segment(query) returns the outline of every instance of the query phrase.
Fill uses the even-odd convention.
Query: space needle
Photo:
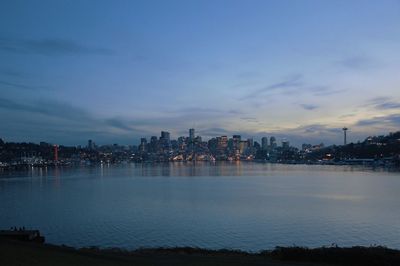
[[[347,132],[348,128],[347,127],[343,127],[342,129],[344,133],[344,145],[348,144],[347,143]]]

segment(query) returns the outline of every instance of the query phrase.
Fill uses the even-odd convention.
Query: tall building
[[[270,138],[270,146],[273,150],[274,149],[277,147],[276,138],[272,136]]]
[[[202,142],[202,137],[200,136],[198,136],[194,138],[194,142],[197,144]]]
[[[195,130],[196,129],[193,128],[189,129],[189,139],[190,141],[194,141],[195,137]]]
[[[171,145],[170,138],[170,133],[165,131],[161,131],[160,144],[163,149],[169,149]]]
[[[87,147],[89,150],[93,150],[93,141],[90,139],[89,138]]]
[[[262,137],[261,142],[262,142],[261,144],[262,150],[267,150],[268,148],[268,138],[266,137]]]
[[[147,139],[145,138],[141,138],[141,144],[139,146],[139,151],[144,152],[147,150]]]
[[[238,150],[240,149],[239,145],[240,146],[241,139],[241,135],[233,135],[232,140],[233,138],[233,147],[234,151]]]
[[[157,152],[158,150],[158,138],[156,136],[152,136],[150,140],[150,144],[149,147],[150,152]]]
[[[348,129],[349,128],[345,127],[342,129],[344,133],[344,145],[347,145],[347,133]]]
[[[244,154],[248,149],[248,141],[240,141],[239,146],[239,150],[240,154]]]
[[[285,139],[282,139],[282,148],[285,149],[289,149],[290,145],[289,141]]]
[[[247,139],[248,143],[248,147],[250,148],[253,148],[254,144],[253,138],[249,138]]]
[[[58,160],[58,145],[54,145],[54,161],[57,162]]]
[[[221,151],[221,152],[225,151],[228,145],[228,137],[226,136],[220,136],[222,137],[217,137],[217,150]]]
[[[170,141],[170,133],[166,131],[161,131],[161,139]]]
[[[218,142],[217,138],[211,138],[208,142],[208,147],[210,151],[214,153],[217,149]]]
[[[187,143],[187,137],[183,136],[182,136],[180,137],[179,137],[177,141],[178,141],[178,146],[181,151],[184,151],[186,149]]]

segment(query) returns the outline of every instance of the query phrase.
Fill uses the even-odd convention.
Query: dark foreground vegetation
[[[342,248],[335,246],[310,249],[302,247],[277,247],[273,250],[262,251],[257,253],[252,253],[236,250],[211,250],[187,247],[179,248],[138,249],[133,251],[129,251],[116,248],[102,249],[94,247],[78,249],[62,246],[22,242],[12,240],[0,239],[0,265],[12,266],[17,265],[23,266],[50,265],[97,265],[101,266],[116,265],[201,265],[249,265],[284,266],[301,265],[305,266],[328,265],[354,265],[377,266],[400,266],[400,251],[378,246]]]
[[[376,266],[380,265],[385,266],[389,266],[400,265],[400,251],[380,246],[375,246],[367,247],[357,246],[345,248],[335,246],[329,247],[313,248],[313,249],[302,247],[277,247],[271,251],[264,251],[259,253],[275,259],[287,261],[293,261],[322,262],[343,265],[365,265]]]

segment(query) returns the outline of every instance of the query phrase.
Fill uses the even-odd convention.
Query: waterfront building
[[[208,142],[208,146],[209,150],[213,153],[215,153],[217,149],[217,145],[218,143],[217,138],[211,138]]]
[[[93,141],[90,139],[89,138],[87,147],[89,150],[93,150]]]
[[[196,129],[193,128],[189,129],[189,139],[190,141],[194,141],[195,137],[195,130]]]
[[[262,150],[267,150],[268,148],[268,138],[266,137],[262,137],[261,142],[262,142],[261,144]]]
[[[171,146],[170,139],[170,133],[166,131],[161,131],[160,144],[162,149],[167,150],[169,150]]]
[[[243,154],[247,151],[248,147],[248,141],[240,141],[239,146],[239,150],[240,154]]]
[[[270,139],[270,145],[271,149],[273,149],[277,148],[276,138],[273,136],[271,136]]]
[[[220,152],[225,152],[226,148],[227,150],[228,144],[228,137],[226,136],[220,136],[222,137],[217,137],[217,150]]]
[[[284,139],[282,139],[282,148],[285,149],[289,149],[290,145],[290,142],[288,140]]]
[[[144,152],[148,151],[147,150],[147,139],[145,138],[141,138],[141,144],[139,146],[139,151]]]
[[[152,136],[150,139],[149,147],[149,151],[154,153],[158,151],[158,140],[157,136]]]

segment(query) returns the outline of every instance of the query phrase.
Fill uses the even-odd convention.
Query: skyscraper
[[[289,141],[286,139],[282,139],[282,148],[285,149],[289,149],[290,145]]]
[[[165,131],[161,131],[161,139],[170,141],[170,133]]]
[[[93,141],[90,139],[89,138],[87,148],[90,150],[94,149],[93,148]]]
[[[268,148],[268,138],[266,137],[262,137],[261,142],[262,140],[262,144],[261,147],[262,145],[262,150],[267,150]]]
[[[196,129],[192,128],[190,129],[189,130],[189,140],[193,142],[195,138],[195,130]]]
[[[141,152],[145,152],[147,149],[147,139],[145,138],[141,138],[141,144],[139,145],[139,149]]]
[[[58,162],[58,145],[55,144],[54,147],[54,161],[57,162]]]
[[[221,152],[225,151],[226,147],[227,149],[228,141],[228,137],[226,136],[220,136],[222,137],[217,137],[217,149]]]
[[[170,140],[170,133],[165,131],[161,131],[160,144],[161,145],[163,149],[169,149],[171,145],[169,144],[171,143]]]
[[[270,139],[270,146],[273,150],[274,149],[277,147],[276,138],[273,136],[271,136]]]
[[[158,148],[158,138],[156,136],[152,136],[150,140],[149,150],[152,152],[157,152]]]

